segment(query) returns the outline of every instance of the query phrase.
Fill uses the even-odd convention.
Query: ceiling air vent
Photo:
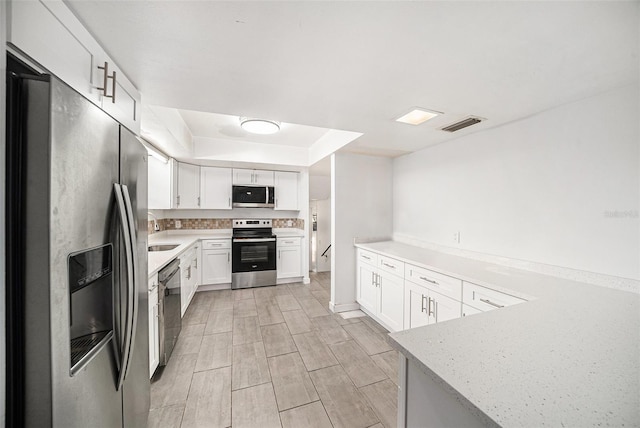
[[[483,121],[484,119],[477,117],[471,116],[462,120],[444,127],[440,129],[448,132],[455,132],[464,128],[474,125]]]

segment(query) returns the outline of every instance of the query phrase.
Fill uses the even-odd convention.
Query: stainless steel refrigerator
[[[149,394],[147,262],[147,152],[132,133],[57,78],[46,75],[25,76],[19,66],[7,73],[8,118],[7,185],[7,426],[102,427],[146,427],[149,409]]]

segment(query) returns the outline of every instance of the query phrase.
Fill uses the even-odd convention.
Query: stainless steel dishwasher
[[[180,263],[179,259],[175,259],[158,273],[159,290],[159,364],[162,366],[166,365],[170,357],[181,330],[181,302]]]

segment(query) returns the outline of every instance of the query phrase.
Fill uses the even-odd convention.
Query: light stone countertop
[[[418,367],[488,425],[511,426],[640,426],[640,294],[576,282],[437,252],[391,241],[361,244],[356,246],[448,275],[527,299],[525,303],[449,321],[390,334],[390,343]]]
[[[278,229],[273,229],[273,233],[279,238],[302,237],[304,237],[304,230],[295,228],[276,228]]]
[[[150,277],[155,274],[170,262],[183,253],[193,244],[197,241],[203,239],[232,239],[232,229],[214,229],[212,230],[191,230],[177,231],[173,230],[160,232],[149,235],[148,240],[149,245],[174,244],[180,244],[175,249],[168,251],[148,252],[148,276]]]
[[[232,239],[232,229],[210,229],[208,230],[172,230],[159,232],[149,235],[148,240],[149,245],[170,244],[180,244],[174,250],[153,252],[148,252],[148,276],[150,277],[155,274],[174,259],[182,254],[193,244],[198,240],[211,239]],[[290,228],[281,228],[272,230],[277,237],[304,237],[304,231],[300,229]]]

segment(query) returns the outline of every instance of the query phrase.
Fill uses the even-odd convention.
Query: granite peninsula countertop
[[[545,426],[640,426],[640,294],[582,283],[437,252],[391,241],[355,245],[355,246],[448,275],[524,298],[527,302],[484,313],[390,334],[390,343],[421,371],[438,383],[487,425],[540,427]]]

